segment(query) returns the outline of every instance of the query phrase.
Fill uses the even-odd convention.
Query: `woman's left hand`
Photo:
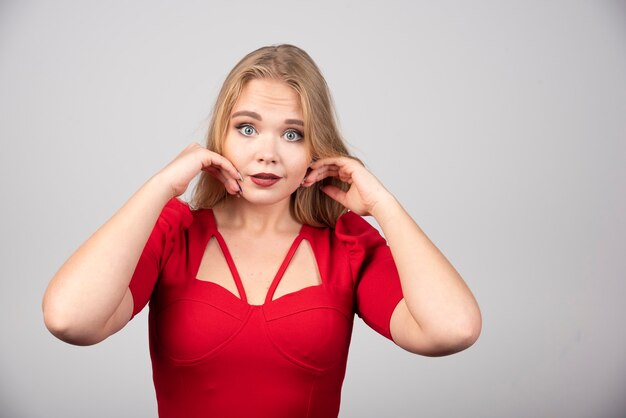
[[[346,192],[333,185],[322,186],[321,190],[329,196],[353,212],[361,216],[372,215],[377,205],[393,196],[385,189],[381,182],[358,161],[348,157],[333,157],[319,160],[310,165],[311,170],[302,184],[303,187],[309,187],[315,183],[329,177],[335,177],[350,185]]]

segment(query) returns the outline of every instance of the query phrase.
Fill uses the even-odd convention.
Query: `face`
[[[223,150],[224,156],[231,161],[245,179],[242,183],[243,197],[248,201],[261,204],[288,203],[290,196],[300,185],[311,162],[304,136],[304,120],[298,93],[284,82],[265,79],[253,79],[246,83],[231,113]]]

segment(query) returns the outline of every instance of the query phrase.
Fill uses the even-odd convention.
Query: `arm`
[[[381,227],[389,245],[400,276],[404,297],[395,310],[391,319],[391,331],[395,342],[406,350],[416,353],[434,356],[451,354],[462,350],[472,345],[479,336],[482,321],[478,305],[471,292],[455,269],[396,200],[390,195],[385,199],[380,201],[373,209],[372,214]]]
[[[328,176],[334,176],[351,185],[346,192],[332,186],[325,186],[322,190],[349,209],[360,215],[372,215],[381,227],[389,245],[399,274],[404,297],[393,312],[390,325],[393,339],[395,343],[410,352],[432,356],[448,355],[462,350],[473,344],[478,337],[481,327],[480,311],[472,294],[458,273],[399,203],[365,167],[355,160],[348,158],[330,158],[317,161],[311,166],[312,170],[303,185],[308,186]]]
[[[52,334],[66,342],[78,345],[90,345],[101,341],[121,329],[130,319],[133,309],[133,300],[128,286],[145,245],[164,205],[173,197],[184,193],[191,179],[202,170],[212,171],[222,179],[230,193],[236,193],[239,189],[236,180],[239,176],[237,171],[228,160],[193,143],[183,151],[175,160],[145,183],[132,197],[69,258],[52,279],[45,292],[42,305],[45,324]]]

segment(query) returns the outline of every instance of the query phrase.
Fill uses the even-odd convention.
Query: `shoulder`
[[[350,246],[366,246],[364,247],[375,245],[386,244],[386,242],[377,229],[362,217],[350,211],[348,211],[339,217],[334,229],[334,234],[336,238],[344,242]]]
[[[177,198],[172,198],[167,203],[162,210],[157,222],[157,227],[165,232],[177,232],[189,228],[193,221],[193,216],[192,211],[187,203],[182,201]]]
[[[335,241],[344,248],[350,261],[353,272],[357,272],[361,270],[364,265],[379,257],[379,254],[388,250],[387,242],[375,227],[362,217],[352,212],[347,212],[338,219],[332,234]]]

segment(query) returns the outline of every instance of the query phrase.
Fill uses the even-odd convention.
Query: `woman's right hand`
[[[51,280],[43,299],[44,320],[49,330],[56,336],[66,342],[81,345],[95,344],[122,328],[132,316],[134,301],[129,288],[129,284],[145,246],[159,216],[168,200],[185,192],[192,179],[203,170],[208,172],[221,181],[228,192],[235,194],[240,190],[237,180],[241,177],[233,164],[224,157],[197,144],[190,144],[176,158],[144,184],[131,198],[68,259]]]
[[[185,192],[193,178],[202,171],[206,171],[224,184],[225,189],[231,194],[238,194],[241,190],[237,181],[241,179],[241,175],[231,162],[221,155],[207,149],[196,143],[193,143],[188,146],[172,161],[157,174],[159,178],[171,187],[172,193],[172,197],[179,196]]]

